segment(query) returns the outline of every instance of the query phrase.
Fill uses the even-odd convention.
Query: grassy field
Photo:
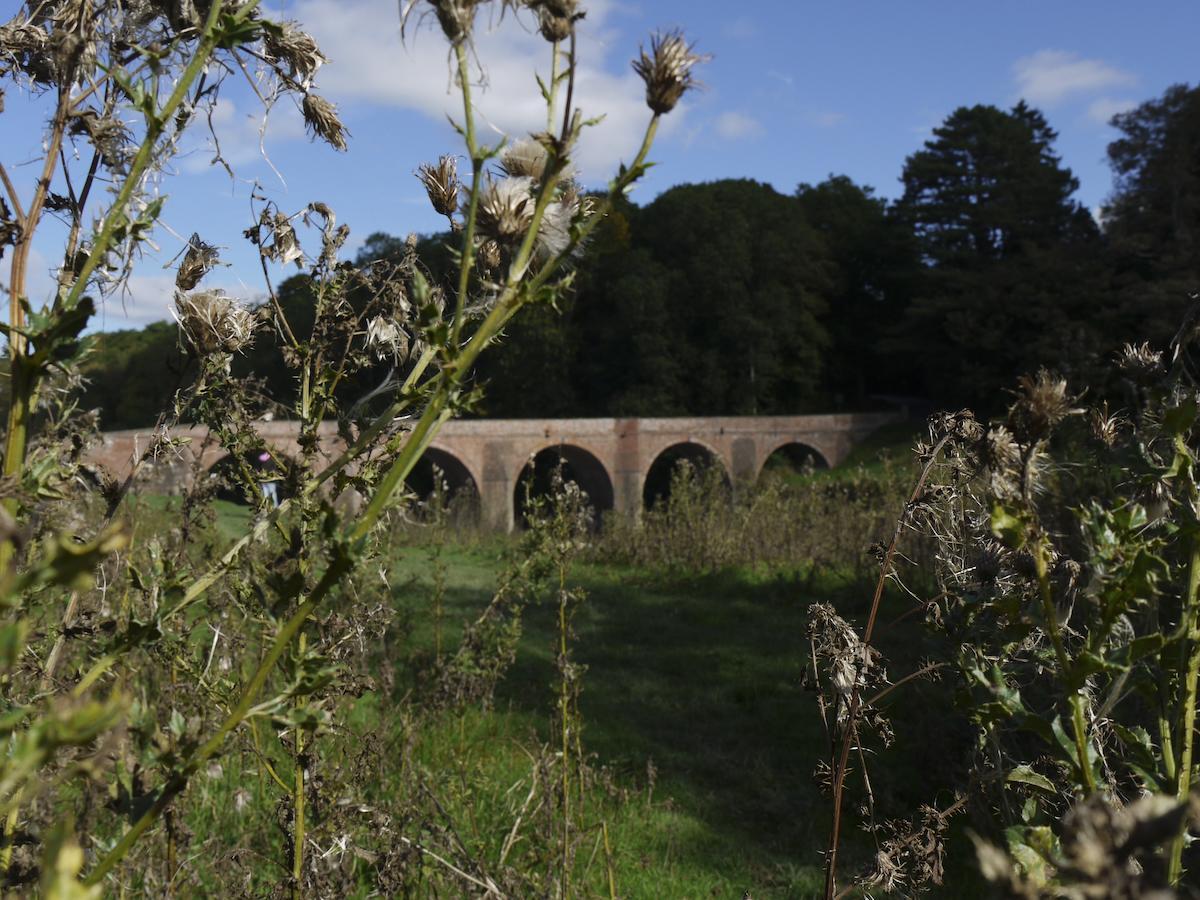
[[[827,748],[814,696],[801,686],[806,653],[805,612],[810,602],[836,595],[840,610],[863,613],[868,595],[857,586],[831,580],[813,587],[736,571],[699,579],[668,578],[651,572],[601,565],[580,566],[575,580],[589,595],[576,620],[579,659],[588,666],[581,701],[586,747],[637,799],[609,810],[621,897],[738,897],[748,889],[754,897],[816,897],[822,882],[821,856],[827,832],[828,806],[812,775]],[[520,773],[520,743],[549,734],[553,712],[555,625],[552,609],[537,606],[529,612],[517,662],[498,692],[496,712],[487,717],[470,712],[427,740],[430,764],[446,764],[448,739],[475,746],[475,762],[492,772],[481,780],[508,789]],[[875,767],[888,777],[872,785],[880,805],[913,809],[928,797],[930,743],[923,739],[931,704],[911,703],[896,731],[911,738],[882,754]],[[498,546],[452,549],[447,557],[446,621],[461,621],[485,605],[494,583]],[[405,578],[396,600],[412,616],[414,646],[432,646],[430,603],[433,587],[427,550],[413,550],[397,561],[392,576]],[[898,636],[900,668],[922,656],[922,638],[916,630]],[[859,835],[849,835],[853,861],[862,864],[870,850]]]
[[[864,616],[873,586],[865,577],[835,570],[726,568],[703,575],[595,561],[574,565],[568,582],[587,593],[574,622],[576,659],[586,667],[580,701],[584,747],[594,774],[579,799],[582,834],[574,873],[579,896],[609,897],[609,859],[615,896],[626,898],[802,898],[820,896],[830,806],[813,773],[829,751],[815,696],[805,685],[807,608],[816,601],[832,603],[851,621]],[[443,546],[418,533],[419,545],[398,545],[383,572],[397,616],[391,629],[378,637],[376,683],[329,741],[325,765],[334,771],[360,765],[360,748],[369,747],[385,762],[372,780],[371,805],[389,815],[406,808],[416,783],[437,799],[438,819],[482,869],[497,864],[537,772],[536,757],[554,742],[558,639],[556,608],[545,596],[525,611],[516,659],[497,688],[493,707],[452,705],[433,711],[421,707],[421,673],[429,673],[438,630],[444,653],[457,647],[464,626],[486,607],[517,543],[515,538],[454,536]],[[258,752],[244,746],[200,786],[187,814],[190,831],[232,851],[207,861],[198,851],[198,890],[227,885],[219,868],[236,854],[255,855],[246,892],[257,895],[279,881],[285,834],[271,814],[277,792]],[[944,731],[939,712],[948,700],[942,687],[918,683],[891,698],[897,735],[895,746],[871,754],[871,787],[882,815],[911,814],[924,802],[945,802],[937,792],[943,746],[928,736]],[[893,679],[912,669],[934,649],[921,626],[911,622],[890,633],[883,647]],[[915,436],[910,426],[880,433],[850,461],[873,472],[882,448],[899,458]],[[218,543],[244,534],[252,517],[247,507],[217,501],[214,522]],[[970,847],[956,834],[944,897],[970,891]],[[843,874],[866,868],[875,850],[868,836],[851,829],[845,836]],[[172,498],[140,497],[134,502],[163,515],[179,502]],[[907,610],[906,600],[889,596],[881,615],[886,621]],[[814,474],[817,479],[839,478],[842,470]]]

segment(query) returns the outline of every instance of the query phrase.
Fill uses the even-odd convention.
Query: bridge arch
[[[817,469],[827,469],[831,467],[828,457],[817,447],[810,443],[804,441],[788,439],[768,446],[757,471],[756,480],[761,480],[771,468],[790,469],[796,472]]]
[[[260,485],[273,484],[272,492],[276,502],[291,497],[288,476],[294,464],[292,457],[278,448],[270,445],[256,447],[241,454],[242,460],[259,481]],[[247,505],[247,496],[236,456],[221,448],[216,458],[204,465],[200,477],[204,480],[220,479],[222,483],[217,489],[216,498],[243,505]]]
[[[650,509],[669,497],[672,480],[679,465],[685,463],[700,471],[713,467],[717,468],[726,487],[731,489],[732,481],[728,467],[718,451],[707,443],[690,438],[670,445],[658,451],[645,471],[642,492],[643,508]]]
[[[561,466],[563,480],[574,482],[586,494],[597,521],[602,514],[613,509],[615,494],[613,481],[607,467],[595,453],[579,445],[562,443],[541,447],[529,456],[516,478],[512,497],[514,520],[521,528],[526,525],[528,499],[549,494],[555,470]]]
[[[469,517],[477,517],[479,507],[480,481],[466,461],[446,447],[435,444],[428,447],[415,464],[406,481],[406,485],[421,504],[427,504],[434,495],[440,479],[444,503],[449,507],[462,511]]]

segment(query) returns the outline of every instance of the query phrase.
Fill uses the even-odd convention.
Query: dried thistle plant
[[[301,109],[306,127],[313,135],[324,141],[336,150],[345,151],[348,145],[346,139],[349,133],[338,116],[336,106],[317,94],[309,91],[304,94]]]
[[[537,140],[525,138],[507,145],[502,152],[500,164],[504,174],[513,178],[526,177],[538,182],[544,175],[549,156],[545,146]]]
[[[189,239],[187,250],[177,270],[176,287],[179,291],[187,292],[195,288],[200,281],[219,261],[219,255],[216,248],[202,241],[196,232]]]
[[[646,104],[655,114],[665,114],[672,111],[686,92],[698,86],[692,71],[697,65],[707,61],[708,57],[694,52],[694,45],[689,45],[678,30],[653,36],[649,55],[643,50],[632,66],[646,85]]]
[[[326,60],[313,37],[300,29],[296,22],[284,21],[277,24],[265,24],[263,35],[263,51],[268,60],[286,65],[289,76],[305,89],[309,88],[317,72]]]
[[[269,22],[255,3],[92,3],[30,3],[0,31],[0,74],[23,85],[54,86],[64,101],[48,124],[43,177],[32,181],[30,202],[0,206],[2,236],[14,246],[12,370],[13,397],[0,482],[0,598],[13,599],[13,628],[3,630],[0,670],[14,712],[11,752],[0,768],[3,818],[47,844],[46,870],[63,876],[62,894],[85,895],[135,871],[146,893],[196,885],[220,836],[189,832],[211,795],[192,786],[234,777],[238,759],[272,775],[253,796],[239,784],[231,804],[251,833],[271,817],[281,831],[274,890],[293,897],[345,895],[361,889],[402,896],[430,882],[420,859],[437,859],[447,896],[481,887],[493,895],[540,896],[555,882],[568,894],[575,849],[586,832],[572,797],[599,776],[584,763],[575,704],[583,669],[564,655],[560,669],[561,757],[539,753],[534,771],[563,777],[562,787],[535,792],[541,816],[562,810],[529,858],[550,847],[556,870],[527,874],[501,862],[495,878],[461,845],[435,799],[385,816],[367,802],[370,769],[384,754],[341,760],[352,701],[378,686],[368,666],[394,612],[381,535],[402,504],[405,480],[442,422],[479,402],[471,368],[523,308],[558,298],[571,282],[566,267],[602,214],[645,172],[658,116],[651,117],[640,147],[603,197],[582,199],[567,173],[589,122],[575,106],[576,51],[552,47],[546,134],[514,149],[506,162],[531,174],[491,179],[484,168],[500,151],[478,143],[470,38],[482,0],[435,0],[426,4],[451,42],[471,179],[461,181],[449,156],[420,172],[433,204],[456,225],[458,271],[442,284],[420,263],[415,238],[393,257],[358,266],[340,258],[350,233],[326,203],[310,203],[289,216],[255,190],[255,221],[246,233],[263,262],[265,300],[253,310],[220,291],[198,288],[218,261],[215,247],[193,235],[175,274],[174,316],[188,353],[173,400],[155,428],[156,437],[123,487],[78,463],[96,423],[74,406],[82,332],[94,310],[90,290],[119,286],[151,237],[165,200],[154,191],[185,131],[217,102],[224,79],[240,71],[250,77],[267,113],[282,96],[298,100],[309,132],[339,150],[347,149],[347,128],[313,84],[325,59],[313,38],[294,22]],[[65,214],[69,229],[57,294],[39,317],[26,316],[22,277],[43,209]],[[121,520],[129,511],[131,485],[156,466],[177,467],[193,479],[176,517],[144,522],[133,545]],[[265,378],[233,370],[233,355],[248,350],[260,329],[269,335],[296,387],[288,396],[271,396]],[[68,835],[51,841],[47,816],[82,811],[81,831],[114,837],[82,861]],[[226,490],[252,506],[250,531],[232,542],[218,530],[213,499]],[[542,34],[564,41],[584,14],[577,2],[535,3]],[[554,531],[541,555],[561,561],[583,551],[579,534]],[[29,852],[0,850],[0,875],[21,890]],[[279,449],[263,436],[273,417],[298,421],[296,445]],[[160,437],[180,419],[208,430],[190,449]],[[81,483],[94,484],[102,510],[95,520],[73,504]],[[241,847],[229,847],[218,881],[246,873]],[[297,264],[304,277],[276,287],[270,264]],[[70,196],[49,194],[61,168]],[[110,205],[98,215],[84,200],[103,196]],[[111,685],[138,684],[134,702]],[[560,613],[579,599],[560,590]],[[22,529],[33,520],[40,530],[27,542]],[[519,844],[522,812],[511,829]]]
[[[255,315],[219,290],[177,293],[172,311],[190,347],[199,355],[204,356],[215,353],[234,353],[242,351],[252,343],[255,327]]]
[[[453,217],[459,207],[459,196],[462,186],[459,180],[456,161],[453,156],[443,155],[436,165],[423,164],[419,167],[418,176],[425,188],[430,201],[436,212],[447,217]]]
[[[478,211],[478,229],[484,240],[492,240],[501,246],[510,248],[522,241],[534,221],[533,179],[526,177],[508,177],[499,179],[487,179],[480,196]]]

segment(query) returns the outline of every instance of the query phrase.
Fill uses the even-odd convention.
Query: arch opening
[[[206,482],[215,486],[214,495],[217,499],[245,506],[265,501],[270,505],[276,505],[293,495],[293,486],[289,477],[292,462],[288,457],[272,448],[260,447],[236,455],[227,453],[206,469],[204,475]],[[248,482],[248,477],[253,479],[254,487]]]
[[[678,487],[680,479],[687,479],[695,488],[706,489],[716,486],[730,495],[733,485],[725,467],[715,452],[704,445],[692,442],[685,442],[669,446],[657,456],[647,472],[643,488],[643,506],[648,510],[665,503],[670,499],[673,487]]]
[[[445,514],[450,521],[466,524],[478,520],[480,512],[480,492],[475,479],[465,464],[451,453],[436,447],[428,447],[418,460],[406,480],[406,486],[415,498],[415,511],[422,518]]]
[[[527,527],[527,516],[531,502],[540,497],[551,496],[555,471],[561,469],[562,481],[575,483],[585,494],[592,509],[593,525],[598,525],[602,514],[614,508],[614,488],[607,469],[595,455],[577,446],[564,444],[545,448],[534,455],[523,468],[516,482],[513,501],[516,525],[522,528]]]
[[[760,481],[765,478],[775,478],[789,481],[810,476],[817,471],[830,469],[828,462],[822,453],[809,445],[797,441],[786,443],[776,448],[765,460],[759,474]]]

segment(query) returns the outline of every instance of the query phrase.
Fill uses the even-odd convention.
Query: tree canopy
[[[1112,123],[1122,135],[1107,148],[1115,186],[1103,211],[1104,228],[1113,246],[1114,277],[1124,328],[1164,341],[1181,317],[1188,293],[1200,289],[1200,89],[1176,84],[1163,94],[1113,118]]]
[[[536,308],[516,323],[478,373],[486,388],[480,414],[506,417],[790,413],[859,408],[896,396],[924,397],[932,404],[999,405],[1016,376],[1046,365],[1084,387],[1103,360],[1125,341],[1169,338],[1190,292],[1200,287],[1200,90],[1181,85],[1112,120],[1121,135],[1108,149],[1115,184],[1099,225],[1075,198],[1078,181],[1055,152],[1056,134],[1042,114],[1023,102],[1008,110],[982,105],[955,109],[902,167],[903,195],[892,205],[840,174],[785,194],[746,179],[678,186],[643,206],[623,201],[603,221],[576,264],[574,291],[557,308]],[[158,323],[145,329],[100,335],[89,366],[88,403],[102,409],[105,428],[148,425],[188,376],[173,324]],[[265,376],[267,394],[284,398],[296,389],[273,336],[262,334],[240,366]],[[420,237],[416,249],[435,282],[453,266],[455,235]],[[407,240],[380,233],[367,237],[354,264],[402,257]],[[278,285],[277,300],[298,316],[312,299],[303,277]],[[368,392],[373,373],[339,390]]]

